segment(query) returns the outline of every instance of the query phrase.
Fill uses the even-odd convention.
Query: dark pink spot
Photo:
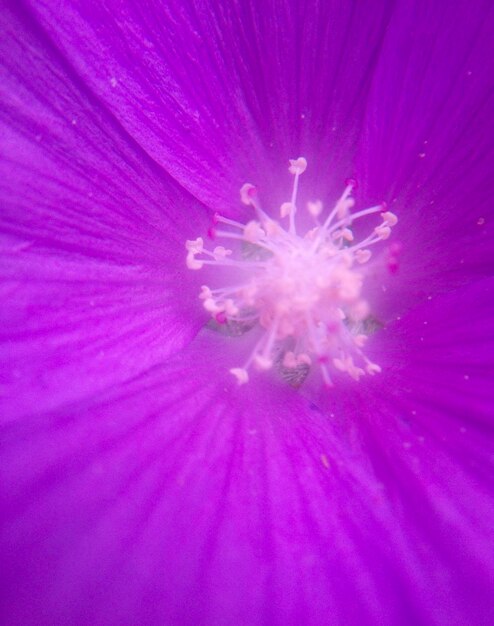
[[[209,227],[207,233],[209,239],[215,239],[216,237],[216,232],[214,228],[215,227]]]
[[[215,315],[215,319],[217,323],[221,324],[225,324],[227,321],[227,317],[225,313],[226,312],[220,312]]]
[[[390,257],[388,260],[387,264],[389,272],[393,274],[397,273],[397,272],[399,268],[399,262],[397,257]]]

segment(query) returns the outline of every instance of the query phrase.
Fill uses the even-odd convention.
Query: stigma
[[[288,170],[293,177],[291,196],[281,205],[276,219],[262,209],[255,186],[246,182],[240,190],[240,201],[251,207],[253,215],[250,221],[243,223],[215,214],[209,236],[225,243],[207,248],[202,237],[186,242],[188,269],[199,270],[206,265],[231,268],[232,284],[223,286],[203,285],[199,296],[204,308],[216,324],[239,329],[259,329],[248,356],[230,371],[240,384],[248,383],[251,369],[264,370],[277,369],[284,379],[297,386],[314,366],[319,370],[325,385],[332,386],[335,372],[344,372],[357,381],[365,374],[373,375],[381,371],[379,365],[369,360],[364,353],[369,306],[362,293],[367,267],[372,256],[371,246],[390,237],[392,227],[397,223],[397,217],[382,204],[354,212],[355,180],[347,180],[342,194],[332,209],[326,212],[320,199],[308,202],[305,208],[310,227],[304,234],[297,227],[297,202],[299,179],[307,167],[306,158],[290,159]],[[368,235],[359,241],[355,240],[352,226],[355,221],[376,214],[380,220],[373,224]]]

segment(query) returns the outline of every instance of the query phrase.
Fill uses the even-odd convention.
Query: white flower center
[[[239,190],[242,202],[253,207],[257,218],[245,224],[215,214],[211,236],[230,240],[237,245],[236,255],[233,249],[217,246],[212,250],[206,249],[202,238],[186,242],[188,268],[199,269],[205,264],[231,267],[240,275],[235,285],[212,289],[204,284],[200,294],[204,307],[218,324],[243,325],[247,328],[257,324],[264,330],[244,364],[230,370],[240,384],[248,382],[250,367],[266,370],[277,364],[283,374],[304,372],[303,378],[312,363],[316,362],[327,385],[332,385],[331,370],[344,371],[357,380],[365,373],[373,375],[381,369],[361,352],[367,336],[361,332],[362,323],[369,314],[369,307],[361,295],[366,265],[371,257],[369,246],[388,237],[398,218],[381,204],[352,214],[354,181],[349,180],[342,195],[324,221],[319,220],[324,208],[320,200],[307,203],[307,210],[315,225],[302,236],[297,231],[295,220],[299,177],[307,167],[306,159],[290,160],[289,172],[295,175],[291,199],[280,206],[281,219],[288,218],[287,229],[264,212],[259,203],[255,187],[247,183]],[[355,220],[379,212],[383,221],[362,241],[356,243],[350,227]],[[217,230],[218,224],[224,225],[226,230]]]

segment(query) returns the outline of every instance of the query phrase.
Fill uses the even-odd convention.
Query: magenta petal
[[[203,319],[196,297],[199,277],[186,269],[184,240],[207,228],[206,211],[146,155],[92,95],[33,23],[6,8],[2,13],[2,34],[0,44],[3,72],[0,86],[3,101],[0,123],[2,141],[0,165],[0,277],[2,281],[0,372],[2,419],[11,419],[25,412],[53,407],[85,396],[137,374],[182,347],[195,334]]]
[[[324,3],[185,3],[112,6],[91,2],[13,4],[1,13],[2,112],[0,377],[1,391],[0,509],[1,613],[5,626],[71,624],[308,625],[492,624],[494,620],[494,499],[492,466],[494,299],[492,278],[437,298],[437,293],[492,271],[492,171],[491,8],[458,3],[449,12],[437,3],[425,12],[407,2],[334,6]],[[317,397],[285,387],[275,376],[253,374],[250,385],[238,388],[227,370],[242,363],[249,333],[238,339],[205,330],[192,342],[202,318],[195,294],[197,275],[184,271],[183,240],[206,231],[205,210],[190,194],[217,208],[237,201],[237,188],[252,171],[263,181],[276,180],[268,194],[277,195],[276,168],[298,147],[331,168],[332,182],[323,166],[310,180],[313,192],[338,190],[360,140],[362,196],[398,198],[405,260],[396,280],[398,299],[410,312],[371,337],[368,351],[384,372],[359,384],[346,381]],[[426,139],[429,152],[414,156]]]
[[[483,409],[492,402],[491,371],[484,370],[487,351],[472,351],[470,347],[493,335],[492,284],[480,285],[432,304],[402,322],[402,335],[375,336],[375,352],[384,360],[398,350],[410,356],[409,362],[361,385],[337,388],[327,396],[327,410],[323,413],[301,395],[261,376],[240,389],[217,369],[235,365],[237,341],[208,332],[163,366],[86,403],[24,420],[6,430],[1,462],[6,520],[3,535],[4,573],[9,623],[179,624],[327,624],[328,615],[337,624],[488,624],[493,615],[490,601],[494,571],[493,502],[489,452],[486,438],[492,428]],[[464,320],[458,302],[477,302],[468,348],[455,348],[460,320]],[[449,361],[457,402],[440,400]],[[468,384],[474,385],[474,401],[464,413],[454,409],[469,397]],[[466,365],[471,377],[460,385]],[[423,325],[424,341],[416,341]]]
[[[494,271],[494,180],[492,173],[494,166],[494,41],[492,37],[494,10],[489,3],[482,7],[463,0],[446,9],[441,3],[420,6],[405,1],[397,4],[373,79],[373,86],[368,99],[356,175],[362,180],[362,194],[385,199],[399,216],[400,222],[394,235],[402,240],[401,275],[397,285],[397,300],[411,300],[419,294],[426,295],[462,284],[474,277],[491,276]]]
[[[2,156],[0,163],[0,190],[2,205],[0,220],[2,232],[43,250],[98,259],[105,262],[127,265],[143,265],[161,272],[164,265],[183,268],[183,239],[206,227],[205,210],[143,152],[81,81],[29,16],[23,16],[21,7],[2,11],[0,50],[3,68],[0,87],[3,103],[0,121]]]
[[[192,193],[215,209],[238,211],[238,187],[248,179],[260,185],[266,205],[275,208],[287,195],[286,159],[303,152],[311,164],[303,184],[306,193],[332,203],[346,176],[356,175],[361,185],[357,201],[373,203],[386,200],[400,215],[396,236],[404,241],[399,286],[389,285],[388,291],[397,293],[387,310],[396,310],[395,302],[411,307],[414,298],[456,287],[470,278],[492,274],[494,237],[492,203],[493,129],[492,61],[494,54],[491,34],[494,17],[491,7],[475,11],[469,2],[458,2],[449,12],[439,3],[421,8],[407,2],[334,6],[329,3],[264,2],[260,7],[203,2],[186,6],[181,2],[147,4],[145,12],[132,4],[117,8],[76,1],[65,4],[63,12],[51,2],[34,2],[32,10],[57,46],[123,127],[150,156]]]
[[[198,306],[193,314],[189,311],[196,303],[196,293],[177,295],[177,277],[165,273],[162,277],[141,267],[117,267],[92,261],[71,261],[37,253],[24,246],[12,244],[8,250],[0,250],[1,265],[0,274],[2,307],[0,311],[0,420],[10,420],[22,414],[52,408],[69,401],[92,396],[96,391],[132,377],[180,349],[196,332],[203,319]]]
[[[144,149],[196,196],[216,208],[227,209],[237,200],[239,187],[249,177],[267,190],[273,186],[265,172],[285,172],[288,158],[296,157],[301,150],[311,161],[323,191],[337,189],[351,172],[350,163],[379,49],[391,14],[391,5],[373,6],[322,2],[306,3],[268,1],[249,3],[202,2],[191,4],[173,0],[169,2],[147,2],[145,10],[133,3],[108,7],[95,2],[69,2],[61,10],[51,2],[33,2],[33,10],[48,33],[113,114]],[[186,140],[191,134],[195,138],[193,143]]]

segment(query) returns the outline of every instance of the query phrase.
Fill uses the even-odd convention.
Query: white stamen
[[[214,248],[213,253],[215,259],[217,260],[221,260],[232,254],[232,250],[225,249],[223,246],[218,246]]]
[[[371,258],[372,252],[369,250],[358,249],[355,253],[355,256],[358,263],[363,264],[364,264]]]
[[[252,243],[255,243],[261,240],[265,234],[264,230],[262,228],[259,223],[253,220],[248,223],[244,228],[243,232],[245,240],[246,240]]]
[[[373,375],[377,373],[381,373],[382,369],[380,366],[374,363],[369,362],[366,367],[367,372],[371,375]]]
[[[307,209],[310,214],[314,217],[318,217],[321,213],[323,209],[323,205],[321,201],[319,200],[318,200],[313,202],[309,201],[307,204]]]
[[[203,238],[199,237],[195,240],[187,240],[186,243],[186,249],[190,252],[197,254],[201,253],[203,250],[203,243],[204,245]]]
[[[240,197],[242,202],[247,206],[253,204],[253,199],[256,193],[256,189],[255,186],[249,183],[245,183],[240,190]]]
[[[212,298],[212,292],[209,287],[208,287],[204,285],[202,286],[201,287],[201,292],[199,296],[199,298],[205,300],[211,298]]]
[[[246,370],[242,368],[232,368],[231,370],[230,368],[230,373],[234,375],[236,378],[240,386],[241,385],[247,383],[249,380],[249,376],[247,370]]]
[[[289,159],[290,164],[289,171],[291,173],[300,175],[306,170],[307,166],[307,162],[304,157],[300,157],[297,159]]]
[[[281,205],[280,210],[280,214],[282,218],[287,216],[288,215],[294,210],[294,206],[289,202],[286,202]]]
[[[196,252],[190,251],[187,255],[186,259],[186,263],[188,268],[193,270],[197,270],[202,269],[204,263],[205,262],[196,260],[195,256]]]
[[[261,354],[256,354],[258,355],[255,355],[253,360],[260,370],[266,370],[270,369],[273,365],[273,361],[269,358],[266,357]]]
[[[390,236],[391,232],[391,231],[390,227],[383,224],[379,226],[374,229],[375,233],[382,239],[386,239]]]
[[[382,217],[384,222],[387,226],[391,227],[397,224],[398,220],[397,216],[391,212],[387,211],[383,213],[382,212],[381,217]]]
[[[237,246],[230,249],[220,245],[207,250],[201,237],[186,242],[187,266],[191,269],[200,269],[203,265],[222,266],[240,274],[233,285],[215,289],[203,284],[200,295],[204,307],[218,324],[256,324],[264,330],[244,365],[230,370],[240,384],[248,383],[250,367],[254,366],[261,370],[270,370],[276,365],[281,371],[293,370],[291,376],[305,375],[313,361],[317,362],[323,380],[328,387],[332,385],[330,370],[344,372],[356,380],[366,373],[372,376],[382,370],[379,366],[369,361],[362,353],[367,337],[362,331],[363,321],[369,316],[369,307],[361,294],[365,274],[362,268],[371,258],[370,246],[389,237],[392,228],[397,222],[397,216],[380,204],[353,214],[355,181],[349,179],[343,193],[322,224],[318,220],[324,208],[320,200],[307,203],[307,211],[315,224],[304,234],[297,233],[295,219],[299,177],[307,167],[307,161],[302,157],[290,161],[289,171],[294,177],[291,198],[280,206],[280,217],[290,217],[287,229],[261,209],[256,188],[247,182],[240,190],[241,202],[254,207],[257,218],[245,224],[215,214],[213,222],[225,224],[225,231],[214,230],[216,237],[225,238]],[[355,242],[351,225],[354,221],[380,212],[382,221],[363,241]]]

